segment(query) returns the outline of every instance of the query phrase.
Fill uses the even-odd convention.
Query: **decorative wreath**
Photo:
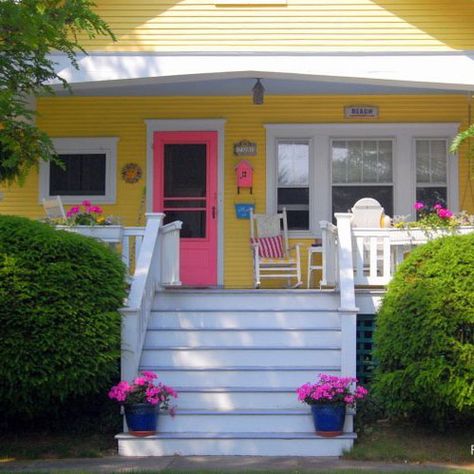
[[[123,180],[127,183],[136,183],[141,179],[143,174],[142,169],[138,164],[134,163],[129,163],[124,165],[121,171],[121,175]]]

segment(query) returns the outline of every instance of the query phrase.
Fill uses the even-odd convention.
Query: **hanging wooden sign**
[[[344,106],[344,114],[345,118],[378,118],[379,114],[379,109],[375,106],[364,106],[357,105],[355,106]]]
[[[234,143],[234,155],[237,156],[256,156],[257,152],[257,144],[249,141],[247,140],[241,140],[240,142]]]

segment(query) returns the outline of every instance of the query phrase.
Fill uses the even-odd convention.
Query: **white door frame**
[[[212,131],[217,132],[217,217],[217,286],[223,286],[224,282],[224,171],[224,130],[226,119],[147,119],[145,121],[147,129],[147,164],[146,171],[147,175],[146,184],[147,188],[146,195],[146,207],[148,212],[152,211],[153,202],[154,180],[154,162],[153,137],[155,132],[205,131]]]

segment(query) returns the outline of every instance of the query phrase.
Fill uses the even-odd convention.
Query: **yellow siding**
[[[110,25],[119,40],[116,44],[105,38],[97,38],[85,43],[88,50],[145,51],[298,51],[318,52],[353,51],[442,51],[474,49],[474,6],[471,0],[288,0],[287,5],[258,5],[258,0],[249,0],[250,4],[219,6],[212,0],[97,0],[97,11]]]
[[[355,103],[370,103],[380,106],[380,119],[373,122],[460,122],[464,127],[468,120],[468,107],[465,96],[445,96],[303,96],[285,97],[267,96],[263,106],[253,106],[249,97],[138,97],[46,98],[39,100],[40,126],[53,137],[73,137],[118,136],[118,172],[125,163],[138,162],[146,171],[146,136],[145,119],[192,118],[223,118],[227,120],[225,131],[225,283],[228,287],[248,287],[251,283],[251,256],[248,243],[249,235],[249,221],[236,219],[234,213],[234,202],[238,199],[233,168],[238,161],[233,155],[233,143],[246,138],[258,144],[258,156],[249,158],[255,169],[254,196],[258,212],[265,212],[265,130],[262,124],[275,123],[332,123],[343,122],[342,109],[344,105]],[[23,188],[13,188],[6,192],[4,201],[0,203],[0,212],[35,217],[43,216],[38,200],[38,176],[33,172]],[[105,206],[106,212],[121,217],[126,225],[135,225],[142,212],[140,201],[143,193],[145,178],[135,184],[125,184],[118,174],[117,181],[117,205]],[[467,160],[460,159],[460,207],[474,213],[473,190]],[[302,262],[306,263],[306,251]]]

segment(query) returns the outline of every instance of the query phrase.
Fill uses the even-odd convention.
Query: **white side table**
[[[307,288],[311,288],[311,282],[312,272],[319,269],[322,273],[323,268],[322,264],[323,254],[323,249],[322,245],[313,245],[308,248],[308,253],[307,276]],[[321,256],[321,265],[313,265],[313,255],[320,254]]]

